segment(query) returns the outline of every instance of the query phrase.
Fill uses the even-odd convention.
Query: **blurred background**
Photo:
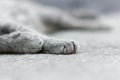
[[[102,12],[103,13],[107,13],[111,12],[118,11],[120,10],[120,1],[118,0],[33,0],[42,4],[53,6],[66,10],[72,10],[78,8],[76,9],[80,8],[91,11]]]

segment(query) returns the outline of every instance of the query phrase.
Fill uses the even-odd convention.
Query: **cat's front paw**
[[[43,51],[45,53],[59,54],[73,54],[77,52],[78,46],[76,42],[72,41],[63,41],[55,40],[51,40],[49,41],[48,41],[44,44]]]
[[[69,41],[71,42],[65,42],[65,44],[63,44],[63,54],[72,54],[77,52],[77,44],[73,41]]]

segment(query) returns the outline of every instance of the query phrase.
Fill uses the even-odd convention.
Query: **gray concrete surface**
[[[62,55],[42,54],[34,54],[14,55],[0,55],[0,80],[119,80],[120,78],[120,40],[119,36],[120,32],[120,16],[119,14],[115,14],[113,15],[109,15],[106,17],[104,17],[100,20],[107,24],[111,25],[113,27],[113,31],[107,32],[91,32],[73,31],[59,32],[50,36],[52,36],[58,37],[56,38],[72,39],[80,42],[80,48],[78,53],[73,55]]]

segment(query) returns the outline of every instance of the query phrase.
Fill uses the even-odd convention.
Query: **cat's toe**
[[[73,54],[77,52],[77,44],[73,41],[69,41],[71,42],[66,42],[66,44],[64,46],[63,50],[63,54]]]

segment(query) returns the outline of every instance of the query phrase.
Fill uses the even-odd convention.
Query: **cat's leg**
[[[43,40],[40,38],[43,36],[39,37],[38,38],[38,33],[35,31],[29,28],[25,27],[21,25],[15,24],[12,22],[1,20],[0,23],[0,52],[5,52],[20,53],[33,53],[39,51],[37,50],[41,50],[41,47],[43,43]]]
[[[77,43],[76,45],[74,41],[68,41],[53,39],[39,33],[35,31],[25,29],[22,27],[18,25],[10,24],[9,22],[9,25],[5,26],[7,25],[1,25],[0,30],[1,33],[0,38],[0,53],[33,53],[42,52],[46,53],[61,54],[69,54],[76,53],[77,47]],[[6,24],[8,24],[7,22]],[[17,30],[16,28],[17,26]]]
[[[76,53],[77,48],[77,44],[73,41],[69,41],[59,40],[53,39],[46,37],[43,35],[37,33],[27,32],[12,32],[14,33],[9,33],[11,34],[7,35],[0,36],[0,53],[4,52],[5,53],[11,53],[9,52],[14,53],[34,53],[41,52],[45,53],[58,54],[69,54]]]
[[[22,32],[16,31],[14,32],[9,34],[3,35],[0,36],[0,53],[3,53],[1,52],[6,53],[35,53],[42,50],[43,41],[40,37],[39,38],[37,34],[29,32]]]

